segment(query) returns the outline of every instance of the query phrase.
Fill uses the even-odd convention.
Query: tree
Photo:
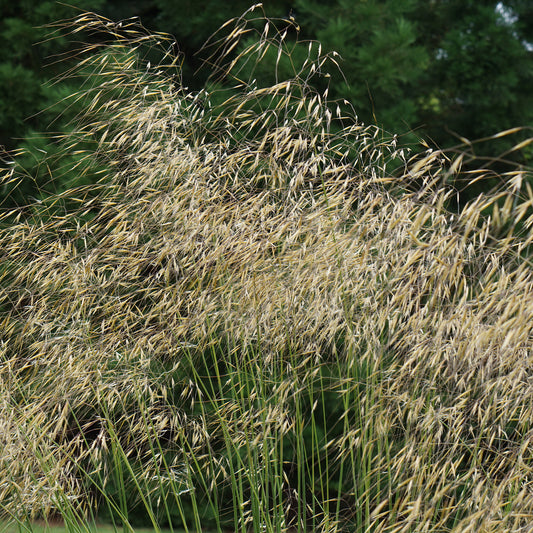
[[[424,32],[420,35],[432,58],[423,83],[427,96],[421,107],[421,117],[428,133],[439,144],[450,145],[450,131],[472,140],[488,136],[509,128],[533,124],[533,101],[530,88],[533,83],[533,57],[525,39],[533,40],[533,33],[520,23],[519,13],[495,1],[454,1],[447,2],[437,1],[426,3],[417,10],[418,26]]]
[[[418,122],[418,99],[417,86],[422,76],[429,66],[429,56],[427,50],[418,41],[418,30],[414,21],[417,4],[413,1],[388,0],[361,2],[338,0],[326,3],[316,1],[296,0],[298,19],[305,35],[319,40],[327,51],[334,50],[341,55],[341,68],[346,80],[331,84],[332,96],[348,99],[353,105],[360,119],[366,123],[377,123],[392,133],[403,133],[409,130]]]
[[[377,124],[417,150],[420,137],[436,147],[448,149],[459,143],[458,137],[474,141],[514,127],[533,125],[533,100],[530,89],[533,84],[533,8],[528,0],[344,0],[273,0],[264,6],[268,17],[293,17],[300,28],[299,39],[319,40],[323,52],[338,51],[343,75],[333,75],[329,82],[329,97],[350,100],[361,122]],[[36,162],[26,161],[33,170],[40,165],[39,149],[53,149],[53,145],[30,139],[35,133],[45,131],[61,113],[65,123],[76,113],[65,106],[49,107],[76,88],[70,85],[47,87],[43,80],[66,70],[68,63],[62,62],[45,67],[45,57],[69,49],[66,39],[31,46],[47,32],[36,27],[72,14],[65,6],[51,1],[39,2],[28,0],[14,4],[0,0],[0,7],[5,15],[0,25],[0,33],[8,59],[0,63],[0,143],[10,148],[24,145],[30,148]],[[205,86],[210,68],[198,70],[205,55],[194,55],[204,42],[228,19],[239,16],[250,7],[250,2],[243,0],[227,3],[211,0],[139,0],[135,2],[72,0],[76,7],[95,9],[114,20],[137,16],[150,31],[165,31],[175,36],[177,52],[185,55],[180,75],[185,86],[197,91]],[[514,135],[472,146],[473,157],[493,157],[506,152],[532,134],[529,129]],[[278,58],[274,54],[265,56],[256,72],[259,81],[268,84]],[[528,164],[533,160],[533,151],[530,145],[504,156],[512,164]],[[306,50],[294,50],[294,60],[305,60]],[[496,164],[497,171],[509,170],[509,166],[502,161]],[[291,68],[290,61],[283,57],[279,68]],[[473,188],[465,197],[478,192]]]
[[[0,22],[0,42],[4,53],[0,65],[0,146],[7,150],[24,149],[25,155],[17,159],[20,179],[16,188],[0,184],[1,205],[7,207],[17,204],[26,204],[33,198],[45,197],[58,183],[51,185],[49,168],[43,163],[45,154],[51,155],[58,151],[57,141],[51,137],[54,131],[68,131],[69,123],[79,110],[66,98],[80,88],[74,80],[52,84],[49,80],[63,74],[72,64],[73,60],[67,52],[75,47],[70,36],[56,34],[54,39],[48,39],[52,29],[46,25],[77,14],[84,9],[102,9],[105,0],[70,0],[71,7],[52,1],[24,0],[16,3],[0,0],[0,7],[3,17]],[[73,180],[73,173],[62,171],[63,181]]]

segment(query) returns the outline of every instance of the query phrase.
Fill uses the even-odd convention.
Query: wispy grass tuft
[[[81,99],[87,108],[77,131],[64,140],[69,153],[91,144],[82,168],[108,169],[97,186],[70,190],[19,212],[6,213],[0,236],[0,385],[0,511],[19,520],[60,513],[72,528],[83,528],[89,519],[105,518],[126,532],[141,523],[187,530],[408,532],[525,531],[533,518],[533,439],[532,278],[530,259],[533,195],[525,173],[512,175],[511,186],[482,195],[458,214],[446,210],[454,191],[444,184],[460,166],[438,150],[413,159],[376,127],[358,124],[348,108],[312,90],[314,76],[327,81],[328,68],[337,68],[334,56],[322,56],[318,44],[289,44],[291,22],[255,18],[256,9],[226,26],[211,60],[219,89],[192,94],[170,75],[180,65],[168,36],[143,34],[133,23],[118,25],[92,15],[82,15],[71,27],[108,35],[111,40],[81,56],[80,70],[94,73]],[[281,62],[292,46],[298,48],[295,76],[261,88],[253,81],[253,70],[266,54],[278,53]],[[158,66],[142,56],[150,46],[161,49],[164,57]]]

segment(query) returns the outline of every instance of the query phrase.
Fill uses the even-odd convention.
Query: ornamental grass
[[[526,169],[501,175],[503,186],[481,195],[456,213],[449,208],[455,193],[449,178],[461,171],[461,159],[433,149],[411,157],[407,148],[375,126],[360,124],[347,103],[328,101],[327,84],[339,58],[321,52],[319,44],[296,41],[294,22],[264,19],[256,8],[222,28],[205,49],[213,76],[205,90],[191,93],[179,80],[180,57],[170,36],[145,34],[132,20],[117,24],[87,13],[64,27],[98,36],[97,42],[80,52],[77,74],[88,76],[83,92],[72,96],[85,109],[72,131],[61,138],[66,155],[77,158],[79,175],[93,183],[65,189],[2,215],[0,234],[0,515],[21,522],[60,515],[70,528],[79,531],[102,518],[129,532],[139,525],[199,532],[510,532],[527,531],[533,519],[533,281],[530,257],[533,196]],[[253,73],[274,56],[273,84],[260,86]],[[4,191],[21,178],[14,169],[3,174]],[[469,177],[483,178],[482,169]]]

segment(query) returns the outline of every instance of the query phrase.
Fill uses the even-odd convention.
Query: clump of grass
[[[218,531],[416,531],[521,531],[532,519],[532,281],[529,258],[532,189],[515,174],[512,189],[487,193],[453,216],[445,207],[453,192],[445,186],[447,173],[458,169],[439,151],[411,160],[376,128],[357,123],[344,108],[311,89],[312,76],[322,76],[336,60],[303,43],[308,52],[293,78],[260,88],[241,74],[273,50],[282,61],[288,48],[284,22],[269,20],[233,61],[228,54],[258,26],[252,10],[219,40],[214,72],[235,85],[223,100],[219,92],[192,94],[164,73],[177,66],[168,52],[157,68],[141,60],[146,44],[172,50],[168,37],[144,35],[132,24],[116,25],[92,15],[80,16],[73,28],[109,33],[113,40],[82,59],[80,68],[94,72],[83,98],[87,109],[77,132],[64,141],[71,154],[81,142],[98,144],[85,155],[85,168],[108,168],[95,193],[83,188],[66,191],[11,217],[0,233],[1,299],[0,501],[3,514],[20,519],[60,512],[74,529],[97,514],[130,531],[136,519],[196,531],[209,527]],[[403,167],[402,176],[393,178],[386,164]]]

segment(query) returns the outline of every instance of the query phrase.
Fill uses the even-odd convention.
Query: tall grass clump
[[[143,34],[133,23],[117,24],[85,14],[71,26],[111,38],[80,56],[81,72],[93,72],[80,99],[86,108],[76,131],[63,140],[66,152],[79,156],[84,171],[107,169],[96,186],[76,188],[6,214],[0,232],[1,276],[0,321],[0,508],[3,516],[23,520],[59,514],[74,529],[101,517],[130,532],[137,524],[201,531],[505,532],[526,531],[533,518],[533,391],[531,233],[533,196],[525,172],[508,175],[508,187],[482,195],[457,214],[446,210],[453,191],[444,184],[460,165],[436,150],[412,159],[376,127],[359,124],[344,105],[328,102],[327,93],[313,91],[314,78],[327,82],[328,67],[336,68],[335,56],[322,55],[318,44],[297,43],[289,22],[255,19],[253,9],[213,38],[212,89],[193,94],[179,83],[179,61],[167,36]],[[277,59],[273,86],[257,86],[253,69],[273,54]],[[162,49],[161,65],[145,56],[150,47]],[[280,79],[293,57],[293,77]],[[6,185],[18,176],[8,172],[3,178]]]

